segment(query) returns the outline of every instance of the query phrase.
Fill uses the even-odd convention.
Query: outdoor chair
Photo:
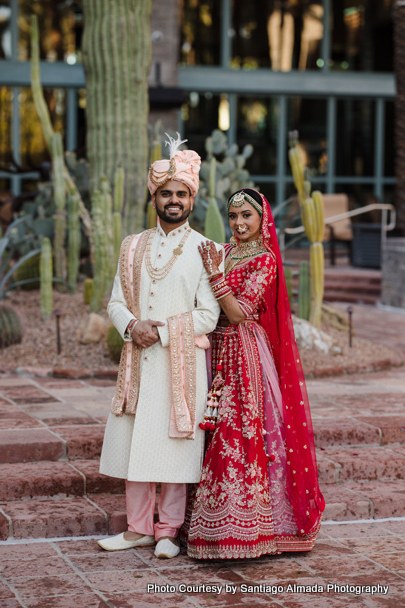
[[[330,242],[330,262],[334,267],[336,260],[336,246],[337,242],[344,243],[348,248],[349,259],[351,256],[351,249],[353,234],[352,224],[350,218],[346,217],[331,224],[325,224],[324,242]],[[349,200],[347,194],[342,193],[338,194],[323,194],[324,204],[325,220],[338,215],[347,213],[349,210]]]

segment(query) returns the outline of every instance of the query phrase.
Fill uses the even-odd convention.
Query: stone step
[[[46,428],[19,428],[0,430],[0,463],[19,463],[41,461],[54,461],[66,456],[69,460],[80,459],[92,459],[100,457],[105,428],[103,424],[90,424],[88,425],[77,425],[58,427],[54,427],[50,430]]]
[[[63,537],[92,535],[115,534],[126,530],[125,495],[89,495],[84,497],[15,501],[0,503],[0,539],[5,541],[9,538],[22,539]]]
[[[376,480],[383,481],[405,479],[405,446],[393,446],[387,447],[365,447],[337,449],[329,448],[317,451],[318,472],[320,483],[333,484],[350,481],[371,481]]]
[[[341,418],[331,418],[313,419],[313,425],[315,442],[316,448],[326,448],[334,446],[375,445],[405,444],[405,415],[365,416],[360,415],[355,417]]]
[[[346,521],[361,519],[376,519],[405,516],[405,483],[402,479],[395,481],[380,481],[348,482],[341,484],[321,484],[321,488],[326,504],[323,520]]]
[[[60,498],[52,499],[36,499],[4,502],[0,502],[0,540],[6,540],[10,538],[19,539],[44,538],[113,534],[117,534],[127,529],[125,495],[121,494],[114,495],[108,494],[90,494],[85,497]]]
[[[367,294],[360,294],[332,289],[327,289],[329,290],[325,290],[323,300],[327,302],[340,302],[357,303],[361,303],[373,305],[377,303],[380,296]]]
[[[63,461],[57,462],[44,461],[44,462],[8,464],[0,465],[0,501],[10,501],[34,498],[49,498],[59,496],[74,497],[82,497],[89,493],[96,494],[105,493],[118,494],[125,493],[125,481],[117,478],[108,477],[99,473],[99,460],[75,460],[70,462]]]

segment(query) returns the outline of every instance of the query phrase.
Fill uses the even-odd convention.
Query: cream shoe
[[[156,546],[155,551],[155,556],[158,558],[173,558],[177,556],[180,552],[180,547],[169,539],[164,537],[163,539],[159,540]]]
[[[145,535],[138,539],[134,540],[125,540],[124,533],[118,535],[113,537],[108,537],[99,541],[98,540],[98,545],[104,549],[108,551],[118,551],[136,547],[141,547],[150,546],[155,544],[155,539],[153,536],[149,536]]]

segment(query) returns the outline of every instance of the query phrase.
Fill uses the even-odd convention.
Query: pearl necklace
[[[150,277],[156,280],[160,280],[166,277],[174,265],[177,260],[178,256],[182,254],[182,249],[186,241],[191,233],[191,228],[188,228],[179,244],[173,251],[173,255],[170,259],[162,268],[158,269],[153,267],[151,261],[151,251],[152,243],[156,233],[156,228],[152,230],[147,242],[145,249],[145,262],[147,271]]]

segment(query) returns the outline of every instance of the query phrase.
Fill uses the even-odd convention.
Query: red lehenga
[[[265,250],[254,257],[243,260],[227,274],[226,280],[246,316],[246,321],[230,327],[217,327],[212,336],[212,371],[222,357],[224,384],[220,400],[217,427],[210,435],[199,485],[190,488],[189,505],[183,531],[187,536],[188,556],[199,559],[253,558],[265,554],[276,554],[286,551],[307,551],[312,549],[319,530],[324,501],[319,489],[312,426],[304,378],[297,348],[295,343],[282,263],[270,207],[266,199],[262,196],[263,212],[262,231]],[[228,261],[232,246],[225,247]]]

